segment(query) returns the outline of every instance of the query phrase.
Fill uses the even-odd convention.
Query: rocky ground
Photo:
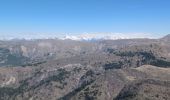
[[[169,100],[170,98],[170,34],[160,39],[138,39],[116,40],[85,41],[61,40],[56,39],[36,40],[22,40],[0,41],[0,99],[3,100]]]

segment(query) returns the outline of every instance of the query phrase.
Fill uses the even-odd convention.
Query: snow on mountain
[[[125,33],[127,34],[121,33],[85,33],[74,35],[76,34],[70,34],[68,35],[52,33],[50,34],[42,34],[36,33],[38,34],[10,34],[0,35],[0,40],[4,40],[19,39],[24,39],[28,40],[35,39],[57,39],[55,38],[63,40],[71,39],[69,40],[83,41],[104,40],[109,40],[124,39],[142,38],[156,38],[154,37],[150,34],[138,33]]]
[[[67,35],[62,38],[59,39],[65,40],[69,39],[72,40],[81,41],[85,41],[100,40],[113,40],[122,39],[126,39],[141,38],[155,38],[153,37],[152,37],[148,34],[141,34],[143,33],[139,34],[141,33],[136,34],[138,33],[134,34],[129,34],[115,33],[105,33],[101,34],[103,33],[94,34],[90,34],[86,33],[87,34],[73,35]]]

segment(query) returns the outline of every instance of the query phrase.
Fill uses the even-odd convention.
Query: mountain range
[[[96,36],[90,35],[84,36],[70,36],[60,39],[40,39],[24,40],[16,39],[0,41],[0,100],[169,100],[170,98],[170,35],[158,39],[140,38],[122,38]]]
[[[3,40],[14,40],[21,39],[26,40],[43,39],[57,39],[66,40],[70,39],[68,40],[83,41],[91,41],[98,40],[96,41],[101,40],[109,40],[126,39],[143,38],[148,38],[152,39],[157,38],[159,37],[153,37],[153,35],[144,33],[130,33],[126,34],[122,33],[84,33],[80,34],[68,34],[66,35],[62,34],[57,36],[56,34],[22,34],[18,35],[14,34],[0,35],[0,39]]]

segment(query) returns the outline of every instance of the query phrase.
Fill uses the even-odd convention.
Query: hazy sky
[[[17,35],[42,34],[52,34],[59,35],[59,33],[65,33],[63,34],[69,33],[73,34],[74,33],[85,33],[83,32],[92,33],[103,33],[107,32],[116,33],[149,33],[155,36],[161,36],[170,33],[170,0],[0,0],[0,35],[4,35],[3,36],[12,34]]]

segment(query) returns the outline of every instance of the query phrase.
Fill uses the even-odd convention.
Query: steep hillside
[[[84,41],[63,40],[53,39],[42,39],[38,40],[22,40],[0,41],[0,99],[3,100],[114,100],[141,100],[145,99],[150,100],[166,100],[170,99],[169,95],[170,95],[170,47],[169,40],[165,41],[161,39],[136,39],[114,40],[103,40],[90,42]]]

